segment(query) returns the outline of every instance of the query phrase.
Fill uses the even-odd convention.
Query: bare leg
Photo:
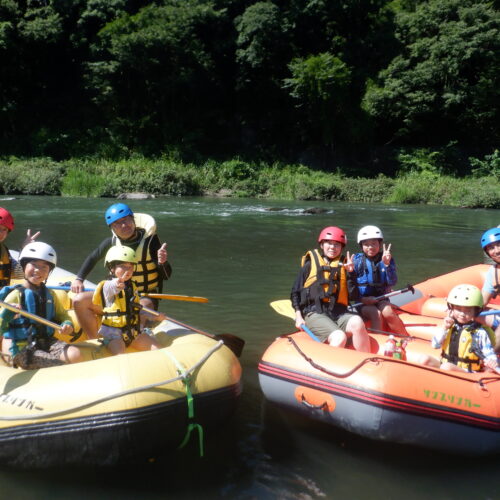
[[[61,361],[63,361],[67,363],[77,363],[83,361],[82,355],[80,349],[75,346],[67,345],[64,349],[60,357]]]
[[[161,346],[155,339],[149,335],[145,333],[141,333],[141,334],[137,336],[134,340],[131,345],[134,349],[142,351],[159,349]]]
[[[387,323],[390,332],[395,333],[401,335],[408,335],[403,323],[399,316],[397,315],[389,304],[387,304],[382,307],[381,312],[383,317]]]
[[[107,346],[112,355],[115,355],[124,353],[126,348],[124,343],[122,339],[117,338],[110,341]]]
[[[152,322],[156,321],[157,318],[148,314],[143,312],[140,316],[140,328],[141,330],[146,326],[148,321],[152,321]],[[154,302],[150,299],[147,297],[141,297],[140,299],[140,303],[141,305],[150,309],[154,309]]]
[[[329,335],[327,340],[328,340],[329,345],[335,347],[344,347],[347,341],[347,337],[345,333],[341,330],[335,330]]]
[[[380,314],[378,308],[374,305],[367,305],[362,307],[361,312],[363,319],[370,322],[371,328],[377,330],[381,330],[381,325]]]
[[[349,319],[346,328],[347,333],[352,333],[353,345],[356,350],[364,352],[370,352],[370,343],[368,333],[365,326],[364,322],[360,316],[354,316]]]
[[[93,292],[83,292],[76,295],[73,299],[73,308],[82,329],[89,339],[93,339],[97,338],[98,324],[96,313],[97,312],[94,308],[92,301]]]

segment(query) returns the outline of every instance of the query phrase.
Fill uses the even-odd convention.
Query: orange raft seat
[[[418,364],[423,354],[439,355],[439,351],[431,348],[429,340],[411,339],[406,348],[408,362],[384,356],[383,351],[387,336],[371,335],[372,354],[349,349],[337,348],[313,340],[301,331],[277,338],[264,354],[258,368],[260,385],[266,398],[283,408],[372,439],[411,445],[474,456],[500,453],[500,376],[493,373],[448,372]]]

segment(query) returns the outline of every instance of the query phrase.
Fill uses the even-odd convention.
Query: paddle
[[[377,302],[385,299],[391,297],[401,294],[411,292],[411,294],[415,294],[415,290],[413,286],[409,284],[408,283],[407,287],[400,290],[395,291],[387,293],[383,295],[376,297],[375,299]],[[364,305],[361,301],[350,306],[351,307],[356,307]]]
[[[500,315],[500,310],[496,309],[492,310],[490,310],[481,312],[478,316],[498,315]]]
[[[270,305],[274,310],[280,314],[295,320],[295,312],[292,307],[290,300],[285,299],[271,302]],[[301,329],[306,333],[314,340],[318,342],[321,342],[309,328],[305,324],[301,324]]]
[[[217,335],[211,334],[182,323],[161,313],[165,318],[174,323],[208,337],[218,341],[221,340],[237,357],[241,356],[245,341],[237,336],[230,334],[219,334]],[[146,312],[154,316],[160,316],[159,312],[132,301],[131,302],[133,307],[144,310]]]
[[[50,327],[60,332],[62,329],[61,325],[58,324],[29,312],[18,308],[6,302],[0,301],[0,306],[6,309],[21,315]]]
[[[155,299],[180,300],[181,301],[196,302],[205,303],[209,301],[209,299],[204,297],[193,296],[181,295],[168,294],[154,293],[146,293],[141,295],[141,297],[147,297]]]
[[[151,293],[141,294],[142,296],[148,297],[156,299],[177,300],[182,301],[197,302],[204,303],[208,302],[209,298],[202,297],[182,295],[169,294]],[[70,291],[72,287],[65,285],[58,285],[60,286],[52,285],[48,285],[47,288],[55,290],[59,290]],[[88,288],[84,291],[95,291],[95,288]]]

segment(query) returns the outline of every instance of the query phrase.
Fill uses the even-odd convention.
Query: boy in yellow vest
[[[475,319],[483,307],[483,299],[480,291],[477,287],[467,284],[454,286],[447,298],[449,311],[444,320],[443,331],[432,339],[433,348],[442,348],[440,361],[432,356],[425,356],[421,363],[429,366],[438,367],[444,370],[474,372],[483,370],[483,365],[492,370],[496,369],[498,365],[492,342],[494,336],[493,332],[477,323]]]
[[[307,252],[302,259],[300,271],[296,279],[291,292],[291,298],[292,306],[295,310],[295,325],[302,330],[304,324],[311,330],[318,339],[336,347],[344,347],[348,337],[352,337],[353,346],[357,350],[370,353],[370,344],[368,334],[363,321],[360,316],[346,312],[351,298],[356,300],[357,296],[356,278],[352,273],[353,267],[352,260],[347,252],[347,259],[342,255],[342,251],[347,241],[344,231],[338,227],[330,226],[323,229],[318,237],[319,249],[314,249]]]
[[[132,279],[136,264],[136,256],[134,250],[125,246],[113,246],[108,251],[105,258],[105,265],[110,271],[110,279],[102,281],[96,287],[92,300],[97,312],[101,313],[103,318],[99,333],[104,339],[104,343],[113,355],[125,352],[126,347],[130,345],[137,350],[153,350],[162,347],[155,339],[141,330],[140,314],[139,300],[137,285]]]

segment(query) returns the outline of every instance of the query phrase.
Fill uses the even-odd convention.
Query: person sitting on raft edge
[[[0,314],[0,332],[3,336],[2,347],[2,353],[10,352],[12,359],[12,365],[27,370],[56,366],[68,363],[74,363],[82,361],[81,351],[76,346],[70,345],[54,337],[54,329],[39,322],[3,308]],[[70,335],[73,331],[73,325],[67,312],[60,302],[56,293],[46,287],[45,283],[51,271],[55,268],[57,261],[56,251],[49,245],[42,242],[33,242],[25,246],[20,254],[19,260],[24,272],[25,279],[22,285],[15,285],[4,287],[1,294],[5,302],[50,321],[61,323],[61,334]]]
[[[481,245],[484,252],[493,262],[486,275],[482,289],[483,302],[486,306],[490,300],[500,294],[500,227],[490,229],[483,233],[481,240]],[[481,323],[494,329],[496,339],[494,344],[495,352],[500,356],[500,310],[498,315],[492,315],[475,318]]]
[[[345,231],[332,225],[324,228],[320,233],[318,239],[319,249],[310,250],[302,257],[301,268],[294,283],[290,296],[292,305],[295,310],[295,326],[300,329],[304,324],[322,341],[326,341],[330,346],[344,347],[350,336],[354,347],[357,351],[370,352],[370,345],[368,333],[361,317],[356,314],[348,313],[347,309],[350,300],[356,300],[358,296],[356,278],[353,272],[353,264],[348,252],[347,258],[342,255],[342,251],[347,242]]]
[[[14,219],[12,215],[7,209],[0,207],[0,288],[1,288],[10,284],[11,279],[24,279],[24,274],[21,265],[12,257],[5,243],[5,241],[9,235],[14,229]],[[26,238],[22,245],[23,249],[28,244],[34,242],[40,234],[39,230],[33,236],[30,229],[28,229]]]
[[[83,282],[98,262],[104,258],[108,250],[113,246],[126,246],[132,248],[136,255],[136,266],[133,276],[139,293],[158,293],[162,291],[162,282],[170,278],[172,271],[167,254],[166,243],[161,244],[156,231],[156,224],[151,216],[144,214],[135,214],[127,204],[117,203],[110,206],[105,213],[105,221],[113,234],[101,242],[99,246],[86,258],[71,285],[71,291],[77,294],[73,299],[73,306],[79,322],[83,330],[89,339],[97,338],[98,328],[97,316],[98,312],[92,302],[93,292],[85,292]],[[140,302],[143,306],[158,310],[158,300],[145,297],[141,297]]]
[[[391,244],[385,245],[382,231],[376,226],[370,225],[362,227],[358,232],[357,239],[361,251],[352,257],[361,303],[360,309],[363,319],[370,321],[371,327],[375,330],[385,329],[381,323],[381,317],[385,320],[388,326],[388,330],[399,335],[408,335],[404,325],[400,318],[393,309],[388,299],[377,300],[378,297],[391,291],[391,287],[395,285],[397,281],[396,265],[391,253]]]
[[[441,370],[474,372],[481,371],[484,366],[492,370],[496,369],[498,365],[497,358],[493,348],[494,335],[492,330],[479,324],[475,319],[483,307],[483,300],[480,289],[475,286],[467,284],[456,285],[450,292],[447,299],[448,305],[448,314],[444,319],[443,330],[432,338],[432,344],[433,348],[442,348],[440,361],[432,356],[424,355],[420,362],[425,365],[443,369]]]

